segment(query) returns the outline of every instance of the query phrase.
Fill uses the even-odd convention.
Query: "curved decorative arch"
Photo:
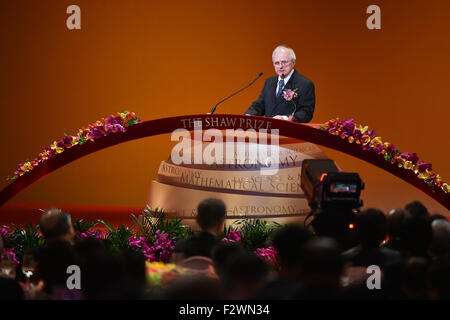
[[[450,210],[450,197],[442,190],[433,191],[422,179],[418,179],[412,170],[406,170],[390,164],[381,157],[377,156],[373,152],[363,151],[357,144],[350,144],[337,136],[330,135],[327,131],[321,130],[319,124],[303,124],[270,118],[255,116],[229,115],[221,114],[211,115],[199,114],[157,119],[143,122],[128,128],[125,133],[111,134],[96,140],[87,142],[81,146],[77,145],[45,161],[31,171],[17,178],[0,192],[0,207],[5,203],[30,185],[56,170],[76,160],[92,153],[124,142],[156,135],[170,133],[179,128],[194,130],[193,124],[196,119],[207,125],[202,129],[236,129],[240,128],[247,129],[278,129],[280,135],[287,137],[306,141],[346,153],[372,164],[404,180],[422,191]]]

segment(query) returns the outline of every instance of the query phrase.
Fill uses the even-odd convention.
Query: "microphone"
[[[262,71],[252,82],[243,88],[241,89],[229,96],[217,103],[212,109],[210,113],[211,114],[213,114],[215,112],[218,105],[227,100],[233,96],[249,87],[259,78],[263,75]]]

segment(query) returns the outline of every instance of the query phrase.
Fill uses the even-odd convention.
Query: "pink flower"
[[[431,171],[432,169],[432,165],[430,163],[426,163],[423,161],[421,161],[421,162],[417,164],[418,169],[419,173],[424,173],[426,170]]]
[[[103,239],[102,232],[97,230],[86,230],[86,231],[79,234],[80,238],[88,238]]]
[[[148,245],[148,244],[144,237],[137,238],[131,237],[128,240],[128,244],[130,248],[135,249],[141,249]]]
[[[141,251],[146,259],[151,262],[161,261],[166,263],[170,261],[171,256],[175,248],[175,242],[170,239],[168,234],[163,231],[157,230],[154,236],[155,240],[153,244],[149,243],[144,237],[137,238],[129,237],[128,244],[130,248]]]
[[[241,242],[241,232],[239,231],[231,231],[227,234],[229,235],[221,240],[223,242]]]
[[[113,124],[111,125],[106,125],[105,128],[107,132],[113,132],[111,133],[122,132],[126,132],[126,128],[119,124]]]
[[[416,164],[418,161],[418,157],[416,153],[412,153],[406,152],[407,153],[402,153],[401,156],[403,158],[407,160],[407,161],[411,161],[413,163],[411,164]]]
[[[289,89],[283,91],[283,96],[286,101],[292,101],[292,100],[297,98],[298,96],[298,94],[296,92],[297,89],[293,90]]]
[[[19,265],[19,262],[15,253],[14,252],[14,248],[3,248],[1,254],[2,252],[2,256],[7,259],[10,260],[14,261],[16,265]]]
[[[278,254],[274,246],[270,246],[267,248],[260,248],[256,249],[254,253],[258,256],[260,257],[270,264],[273,268],[277,269],[278,267]]]
[[[10,236],[10,232],[5,228],[4,227],[0,227],[0,234],[2,238],[4,241],[8,241]]]

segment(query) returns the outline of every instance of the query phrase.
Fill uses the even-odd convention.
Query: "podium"
[[[307,200],[303,192],[300,179],[303,159],[328,159],[325,153],[314,144],[305,141],[271,134],[256,132],[253,138],[245,137],[248,133],[235,131],[231,134],[224,130],[220,130],[223,140],[208,142],[202,141],[202,150],[216,150],[220,157],[213,163],[193,163],[195,144],[203,135],[191,139],[190,163],[183,163],[175,164],[172,158],[161,162],[156,179],[151,182],[147,203],[152,208],[158,207],[163,209],[169,218],[183,218],[183,224],[191,226],[194,230],[198,228],[195,222],[198,204],[203,200],[211,197],[221,199],[227,205],[226,226],[240,219],[251,219],[258,218],[270,222],[275,221],[282,224],[295,222],[302,223],[310,211]],[[278,155],[277,163],[271,162],[273,153]],[[268,172],[263,171],[269,169],[273,170]],[[279,143],[273,145],[274,140]],[[229,152],[232,147],[234,152]]]

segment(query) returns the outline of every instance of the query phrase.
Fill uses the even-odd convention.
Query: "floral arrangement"
[[[280,266],[278,260],[278,254],[274,246],[272,245],[267,248],[260,248],[256,249],[254,253],[265,260],[272,268],[274,270],[280,270]]]
[[[136,238],[131,236],[128,241],[130,249],[131,248],[142,252],[145,257],[147,261],[151,262],[160,261],[166,263],[170,261],[173,252],[175,248],[175,242],[170,239],[168,234],[163,231],[157,230],[155,236],[155,242],[151,243],[143,237]]]
[[[146,274],[147,282],[151,284],[153,288],[160,289],[166,287],[170,282],[179,278],[189,273],[182,267],[172,263],[152,262],[146,261]]]
[[[298,92],[297,94],[298,88],[293,89],[295,90],[287,89],[283,91],[283,95],[284,99],[288,102],[292,102],[292,103],[294,106],[294,110],[290,116],[288,118],[289,121],[293,121],[295,113],[297,109],[297,106],[294,100],[298,98]]]
[[[286,101],[290,102],[290,101],[294,102],[293,100],[298,98],[298,92],[297,94],[298,88],[297,88],[293,90],[289,89],[287,89],[283,91],[283,96]],[[295,103],[294,104],[295,106]]]
[[[241,242],[241,233],[242,232],[233,230],[229,232],[227,236],[222,239],[221,242]]]
[[[86,238],[103,239],[105,238],[100,230],[86,230],[86,231],[79,233],[77,233],[77,236],[82,239]]]
[[[0,234],[3,240],[3,244],[4,246],[1,251],[0,254],[0,259],[6,259],[12,261],[17,265],[19,265],[19,262],[17,257],[14,251],[14,247],[11,246],[12,240],[12,235],[7,228],[2,226],[1,228],[0,226]]]
[[[180,224],[179,219],[167,218],[161,209],[152,209],[148,207],[142,211],[140,220],[133,214],[134,226],[130,228],[122,225],[115,227],[102,220],[88,221],[82,219],[74,220],[73,225],[76,235],[74,241],[78,242],[89,238],[102,242],[111,253],[119,253],[129,249],[135,250],[142,253],[146,259],[147,279],[152,286],[157,289],[164,286],[171,281],[183,275],[191,274],[192,270],[170,263],[175,247],[176,242],[191,236],[191,230]],[[258,219],[238,221],[226,229],[222,241],[237,242],[241,243],[243,247],[259,256],[266,261],[276,270],[279,264],[276,251],[270,244],[270,239],[273,233],[280,225],[276,223],[271,223]],[[44,240],[39,230],[39,226],[30,223],[24,227],[15,226],[9,227],[0,227],[0,233],[4,241],[3,256],[19,265],[24,253],[38,248],[44,244]],[[217,275],[212,271],[205,274],[216,279]],[[99,227],[98,223],[104,225]]]
[[[402,153],[390,142],[383,142],[381,137],[377,136],[374,130],[369,130],[367,126],[363,127],[362,125],[357,126],[354,122],[354,119],[348,119],[342,120],[335,118],[327,122],[320,128],[329,132],[330,134],[338,136],[343,139],[347,139],[348,143],[354,143],[360,146],[363,150],[368,151],[372,150],[379,156],[383,157],[385,161],[402,168],[413,171],[419,179],[423,179],[428,185],[434,189],[436,187],[447,193],[449,192],[449,185],[443,181],[439,175],[432,171],[432,164],[420,161],[416,153]]]
[[[65,135],[60,141],[55,141],[49,146],[48,146],[33,160],[20,163],[13,176],[8,178],[8,180],[13,180],[32,170],[43,162],[65,151],[65,150],[77,145],[82,145],[88,141],[94,141],[100,138],[108,135],[112,133],[122,132],[126,132],[126,128],[141,122],[140,118],[137,118],[134,112],[124,111],[110,116],[106,119],[102,118],[102,119],[86,127],[79,129],[78,134],[73,136],[69,135]]]
[[[272,245],[266,248],[258,248],[254,250],[254,254],[255,254],[266,261],[274,270],[279,270],[278,255],[276,250],[274,246]],[[241,242],[242,240],[242,235],[241,231],[233,230],[228,232],[228,235],[221,240],[223,242]]]

